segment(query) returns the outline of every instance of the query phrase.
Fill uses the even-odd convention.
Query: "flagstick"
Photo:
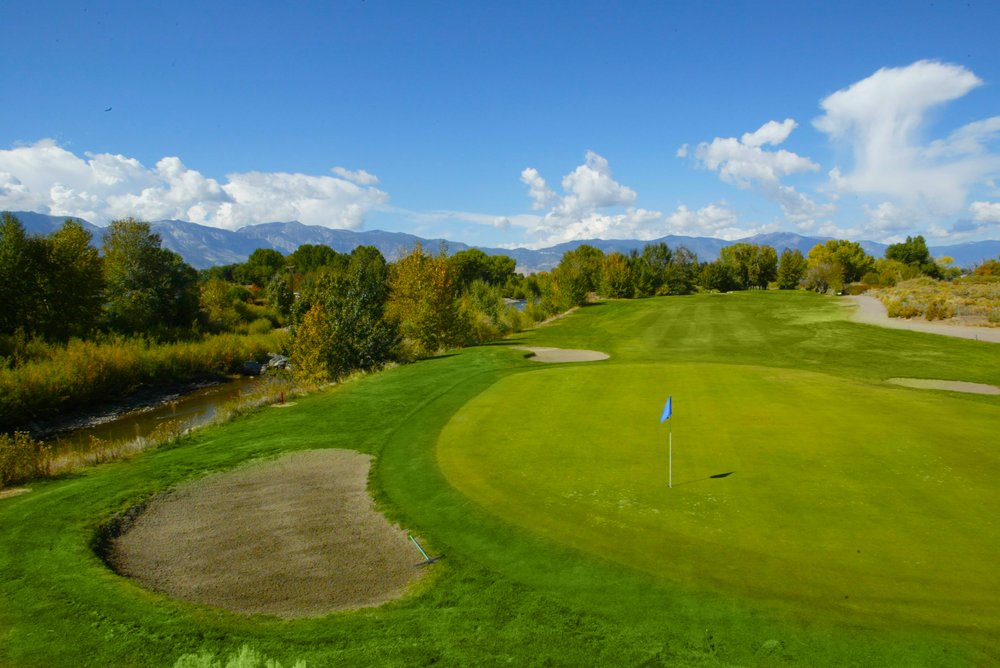
[[[669,437],[669,469],[668,488],[672,488],[672,422],[670,426]]]

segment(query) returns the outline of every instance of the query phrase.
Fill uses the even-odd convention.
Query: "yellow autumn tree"
[[[291,356],[292,369],[297,378],[306,383],[319,384],[328,383],[331,379],[331,356],[334,332],[323,304],[314,304],[305,315],[295,334]]]

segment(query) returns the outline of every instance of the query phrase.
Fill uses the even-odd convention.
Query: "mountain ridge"
[[[390,260],[397,259],[418,244],[432,251],[444,247],[449,254],[474,247],[462,242],[440,239],[427,239],[409,233],[378,230],[358,231],[306,225],[296,221],[258,223],[233,231],[180,220],[151,221],[151,229],[161,237],[164,247],[180,254],[187,263],[198,269],[243,262],[256,248],[271,248],[287,255],[303,244],[324,244],[339,252],[349,252],[359,245],[375,246]],[[541,249],[475,247],[490,255],[507,255],[516,261],[518,272],[549,271],[557,265],[564,252],[588,243],[606,253],[639,250],[647,243],[666,243],[672,248],[683,245],[696,254],[701,261],[714,261],[723,247],[742,242],[773,246],[779,254],[786,248],[798,249],[805,255],[814,245],[827,241],[832,237],[809,237],[789,232],[773,232],[730,241],[709,237],[669,235],[649,240],[627,239],[596,239],[565,242]],[[969,267],[1000,255],[1000,240],[987,240],[928,248],[935,257],[950,255],[958,266]],[[68,218],[78,221],[93,234],[95,245],[99,245],[102,228],[78,217],[56,216],[34,212],[10,212],[20,220],[29,234],[51,234]],[[866,251],[876,257],[883,257],[887,244],[866,240],[858,242]]]

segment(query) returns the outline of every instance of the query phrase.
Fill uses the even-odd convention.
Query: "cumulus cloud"
[[[832,139],[850,146],[854,164],[847,170],[835,166],[830,172],[830,183],[839,191],[892,197],[911,207],[921,207],[935,214],[955,213],[963,208],[970,189],[1000,173],[1000,155],[990,152],[987,145],[1000,135],[1000,115],[971,123],[954,131],[945,138],[922,144],[921,138],[933,109],[962,97],[983,83],[975,74],[963,67],[924,59],[905,67],[880,69],[872,75],[821,100],[824,115],[813,121],[813,125]]]
[[[548,186],[544,179],[536,169],[532,168],[525,168],[521,173],[521,181],[529,187],[529,196],[532,201],[532,209],[539,210],[547,208],[558,199],[557,195]]]
[[[521,173],[521,179],[528,187],[533,209],[549,209],[543,216],[535,217],[528,229],[536,239],[531,245],[540,247],[577,239],[610,238],[655,238],[654,224],[662,221],[662,213],[633,206],[637,198],[636,191],[614,180],[608,161],[594,151],[587,151],[584,162],[562,178],[561,183],[564,194],[559,195],[548,186],[546,181],[535,168],[526,168]]]
[[[978,222],[989,223],[1000,223],[1000,202],[975,201],[969,207],[973,215],[973,219]]]
[[[701,142],[695,150],[696,163],[710,170],[718,172],[720,178],[741,188],[747,188],[755,184],[776,185],[783,176],[818,170],[820,166],[806,158],[784,149],[766,151],[763,147],[768,144],[776,146],[784,141],[797,125],[793,119],[787,119],[781,123],[770,121],[753,132],[744,133],[740,139],[733,137],[724,138],[716,137],[710,142]]]
[[[351,178],[290,173],[231,173],[223,183],[186,167],[178,157],[164,157],[151,170],[135,159],[115,154],[86,154],[82,157],[64,149],[51,140],[42,140],[33,144],[0,151],[0,209],[41,211],[54,215],[78,216],[97,223],[128,216],[149,220],[182,219],[207,225],[232,229],[260,222],[297,220],[306,224],[338,228],[361,229],[366,212],[388,201],[387,193],[371,186],[378,178],[362,170],[353,173],[335,166],[333,173]]]

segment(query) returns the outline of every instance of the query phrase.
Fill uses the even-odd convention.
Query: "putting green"
[[[1000,451],[997,447],[998,406],[952,395],[857,381],[806,371],[722,364],[600,364],[532,370],[505,378],[458,410],[437,441],[439,466],[451,485],[498,516],[558,542],[685,585],[707,587],[774,604],[799,617],[981,630],[988,634],[1000,632],[1000,577],[996,568],[995,486],[1000,474]],[[668,489],[668,424],[657,423],[667,393],[673,394],[673,489]],[[953,438],[960,419],[962,439]]]

